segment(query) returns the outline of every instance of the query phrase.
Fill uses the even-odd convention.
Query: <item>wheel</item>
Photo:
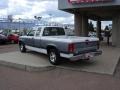
[[[11,43],[14,44],[16,42],[13,40],[11,40]]]
[[[19,43],[19,48],[21,52],[26,52],[25,44],[21,43],[20,45]]]
[[[51,64],[56,65],[60,64],[60,57],[59,52],[55,49],[50,49],[48,54],[49,56],[49,60]]]

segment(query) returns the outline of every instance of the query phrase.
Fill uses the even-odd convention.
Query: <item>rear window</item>
[[[44,29],[43,36],[56,36],[65,35],[65,32],[63,28],[57,27],[47,27]]]

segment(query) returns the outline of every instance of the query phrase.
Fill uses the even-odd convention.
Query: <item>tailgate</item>
[[[81,54],[95,51],[98,49],[98,41],[86,41],[84,42],[80,42],[75,44],[75,52],[79,54]]]

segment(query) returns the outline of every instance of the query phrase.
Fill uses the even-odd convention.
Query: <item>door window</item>
[[[38,28],[37,32],[36,30],[36,35],[34,36],[39,37],[41,32],[41,28]]]
[[[28,36],[34,36],[35,32],[35,30],[31,30],[27,35]]]

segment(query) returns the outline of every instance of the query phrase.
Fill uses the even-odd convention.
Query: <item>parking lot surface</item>
[[[118,62],[118,64],[115,71],[114,75],[108,75],[92,73],[78,71],[68,70],[57,68],[49,71],[37,72],[28,72],[21,70],[8,67],[2,66],[0,66],[0,90],[108,90],[120,90],[120,65]],[[0,46],[0,53],[2,53],[18,51],[18,46],[16,45],[6,45],[4,46]]]
[[[8,44],[4,45],[0,45],[0,54],[5,53],[12,52],[20,50],[19,49],[17,44]]]
[[[0,90],[120,90],[120,80],[111,76],[95,74],[91,73],[83,72],[79,72],[67,70],[61,69],[55,69],[50,71],[34,73],[30,72],[27,72],[19,70],[9,68],[5,67],[0,67]]]
[[[80,71],[95,72],[95,73],[108,74],[113,75],[117,64],[119,60],[120,55],[119,54],[120,50],[119,48],[111,47],[102,46],[101,48],[103,52],[102,55],[92,58],[94,59],[88,60],[82,60],[71,62],[67,59],[60,59],[64,61],[66,60],[66,62],[61,63],[58,67],[58,64],[56,67],[59,68],[74,70]],[[9,66],[21,69],[28,71],[39,71],[48,70],[53,68],[56,66],[54,66],[49,63],[47,55],[45,55],[35,52],[31,51],[27,51],[27,53],[22,53],[19,51],[13,51],[15,52],[11,52],[0,54],[0,64]]]

